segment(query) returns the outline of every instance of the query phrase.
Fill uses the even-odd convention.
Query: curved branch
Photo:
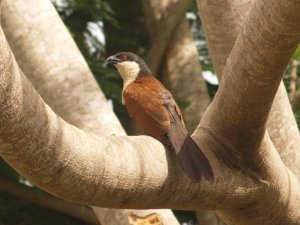
[[[239,31],[243,23],[254,3],[254,1],[244,0],[229,0],[224,2],[216,1],[210,1],[209,3],[204,1],[198,1],[198,4],[201,18],[205,31],[212,59],[220,81],[220,79],[228,57],[232,49]],[[267,129],[273,142],[286,166],[293,171],[294,175],[300,176],[300,170],[299,166],[300,160],[300,137],[297,124],[294,117],[284,86],[281,84],[274,99],[267,125]]]
[[[89,223],[92,224],[99,225],[97,218],[91,208],[89,207],[75,204],[58,199],[48,194],[41,192],[37,193],[34,189],[21,184],[3,177],[0,177],[0,190],[2,190],[29,201],[43,207],[55,210],[59,212],[62,212]]]
[[[3,0],[1,5],[2,17],[2,26],[8,41],[15,55],[17,61],[23,71],[33,84],[36,89],[51,108],[65,120],[74,125],[84,130],[98,134],[125,134],[125,133],[100,89],[93,75],[75,43],[49,0],[43,0],[38,2],[31,0],[26,2],[19,0],[15,1]]]
[[[43,98],[52,109],[67,121],[80,128],[98,135],[105,134],[125,134],[125,133],[98,86],[91,72],[88,68],[72,38],[49,0],[40,1],[30,0],[25,1],[21,0],[10,1],[4,0],[2,3],[2,25],[4,30],[18,63]],[[107,224],[122,225],[128,222],[128,212],[125,210],[117,210],[94,207],[92,207],[102,224]],[[177,220],[170,210],[155,210],[161,217],[165,224],[176,224],[171,218],[171,213],[173,216],[173,220]],[[143,213],[143,210],[134,213],[139,214]]]
[[[268,120],[267,125],[267,129],[269,133],[271,139],[279,153],[281,158],[286,166],[300,179],[300,166],[299,168],[300,160],[300,138],[299,131],[291,106],[283,82],[281,82],[273,103],[271,111]]]
[[[220,81],[228,57],[235,43],[239,31],[253,4],[254,0],[231,0],[221,1],[215,0],[209,1],[204,1],[198,0],[197,2],[202,25],[204,30],[209,50],[216,73]]]
[[[299,219],[299,215],[293,216],[299,205],[298,184],[292,174],[286,172],[267,137],[260,147],[271,160],[258,162],[269,173],[274,172],[277,179],[273,182],[263,184],[248,179],[245,175],[229,170],[207,151],[214,148],[214,142],[204,138],[205,132],[198,134],[195,140],[205,152],[212,164],[216,177],[212,184],[205,181],[192,185],[181,171],[172,153],[165,151],[160,143],[148,137],[95,137],[76,128],[57,117],[41,99],[21,72],[16,64],[2,33],[0,33],[0,46],[1,50],[0,67],[1,76],[0,83],[0,147],[1,155],[12,165],[36,183],[52,193],[74,201],[105,206],[126,207],[166,207],[190,209],[223,209],[226,213],[227,221],[237,224],[237,217],[245,224],[295,224]],[[260,218],[252,218],[250,223],[245,215],[253,215],[254,211],[264,215]],[[284,190],[279,188],[289,183],[293,189]],[[229,104],[232,99],[230,93],[224,96]],[[205,123],[214,123],[207,114]],[[254,223],[254,222],[267,220],[267,223]],[[230,63],[235,64],[236,54]],[[213,104],[208,113],[213,114]],[[237,48],[236,53],[242,54]],[[275,202],[277,207],[272,207]],[[274,215],[277,223],[274,223]]]
[[[191,3],[191,0],[180,0],[173,4],[171,8],[167,10],[163,16],[158,23],[153,36],[152,43],[147,59],[147,63],[153,74],[157,74],[163,58],[169,43],[171,36],[186,12]]]
[[[249,15],[239,34],[236,42],[225,67],[219,90],[208,113],[210,124],[202,124],[210,129],[220,130],[216,132],[221,139],[228,140],[228,145],[240,150],[242,155],[236,152],[235,157],[244,157],[248,160],[259,147],[262,139],[264,136],[266,123],[274,97],[286,66],[292,54],[299,42],[300,32],[299,34],[300,23],[298,22],[299,16],[298,12],[300,5],[293,1],[283,2],[275,1],[258,1]],[[229,115],[236,115],[235,118],[230,118]],[[216,109],[221,107],[221,111]],[[222,126],[222,130],[217,128]]]
[[[151,138],[141,136],[137,137],[107,136],[98,137],[84,132],[62,120],[46,105],[19,69],[13,57],[2,33],[0,45],[1,49],[0,68],[1,75],[0,86],[0,142],[1,156],[23,175],[45,190],[64,199],[84,204],[108,207],[129,208],[170,208],[195,209],[233,206],[250,199],[244,197],[252,194],[254,199],[260,186],[254,186],[254,183],[237,172],[230,175],[230,180],[223,175],[230,171],[218,163],[210,152],[205,154],[211,159],[217,179],[213,184],[206,181],[195,184],[190,183],[189,179],[184,175],[173,154],[167,150],[157,141]],[[241,197],[233,198],[228,197],[228,201],[224,201],[224,191],[229,197],[239,191],[240,186],[244,187]]]

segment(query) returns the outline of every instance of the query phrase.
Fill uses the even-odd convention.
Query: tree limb
[[[290,102],[293,110],[295,110],[299,104],[299,90],[297,90],[297,84],[299,84],[299,80],[297,76],[297,68],[298,64],[297,60],[291,58],[290,65],[291,70],[289,76],[290,74]]]
[[[293,49],[297,44],[299,40],[299,37],[295,37],[299,31],[299,27],[293,27],[286,33],[291,36],[291,40],[293,39],[292,43],[286,42],[288,43],[280,43],[280,50],[277,49],[273,52],[271,48],[272,42],[270,39],[274,38],[274,37],[276,32],[278,32],[276,35],[281,36],[281,35],[286,37],[284,39],[282,36],[281,40],[286,41],[287,37],[284,35],[286,32],[282,23],[283,21],[272,23],[268,25],[274,26],[275,23],[280,24],[280,29],[273,27],[272,30],[277,30],[272,34],[267,33],[270,32],[270,27],[267,26],[263,28],[269,28],[269,30],[262,31],[262,23],[268,22],[268,19],[264,18],[260,18],[260,21],[257,16],[260,14],[270,18],[287,18],[292,18],[291,21],[295,21],[295,14],[296,10],[292,13],[291,17],[286,16],[288,13],[285,10],[286,15],[284,17],[283,15],[277,16],[273,15],[270,17],[270,11],[276,15],[275,11],[280,11],[279,7],[280,3],[278,1],[276,7],[270,5],[276,3],[273,1],[267,3],[271,4],[269,5],[264,1],[260,1],[256,4],[261,7],[260,10],[264,7],[264,3],[266,8],[259,13],[258,7],[252,11],[250,19],[248,17],[243,29],[240,33],[239,39],[238,39],[232,54],[229,59],[229,63],[227,60],[226,69],[224,70],[223,77],[221,83],[221,91],[219,91],[219,95],[217,100],[219,105],[219,110],[212,108],[217,106],[212,105],[210,108],[210,112],[213,111],[218,112],[222,112],[225,117],[217,118],[217,115],[213,117],[208,118],[204,119],[204,122],[209,120],[211,121],[210,125],[205,126],[208,127],[213,123],[215,126],[213,130],[217,129],[217,125],[223,129],[218,135],[222,136],[224,133],[227,138],[228,142],[225,142],[227,149],[225,148],[230,155],[234,158],[233,160],[237,159],[242,160],[238,158],[247,156],[253,157],[253,161],[256,161],[257,166],[261,166],[261,163],[266,163],[266,158],[263,162],[254,159],[256,155],[251,152],[251,147],[250,149],[245,146],[252,144],[248,142],[241,143],[248,138],[242,134],[240,130],[235,130],[237,124],[243,124],[242,129],[250,129],[250,133],[248,133],[248,136],[251,140],[251,136],[253,138],[253,134],[257,135],[256,129],[262,129],[260,138],[258,136],[253,139],[257,138],[259,144],[259,139],[263,136],[264,132],[263,124],[265,123],[271,103],[280,79],[284,69],[292,53]],[[264,50],[260,49],[259,53],[254,56],[251,56],[251,61],[249,63],[250,55],[254,53],[251,48],[249,51],[249,46],[262,46],[266,45],[266,41],[268,46]],[[227,93],[232,95],[233,102],[228,102],[225,100],[221,100],[223,96],[221,95],[225,93],[226,88]],[[253,145],[252,152],[254,148],[255,149],[259,149],[260,152],[254,152],[259,155],[258,158],[262,157],[261,153],[262,154],[266,154],[261,147],[255,145],[253,140]],[[248,109],[251,112],[245,112],[246,106],[237,106],[234,104],[238,101],[241,103],[246,100],[245,104],[249,104]],[[242,140],[240,143],[235,142],[235,140],[232,141],[232,137],[237,134],[240,136],[235,138]],[[257,29],[250,31],[249,27],[251,22],[256,25]],[[248,157],[247,161],[243,160],[247,166],[255,166],[249,163],[252,159]],[[245,91],[249,93],[243,93],[243,95],[240,94],[238,89],[242,89],[239,87],[247,87],[241,92]],[[237,152],[231,150],[235,149],[235,148],[240,150],[244,150],[239,157]],[[247,101],[248,98],[251,98],[249,95],[254,93],[255,97],[251,97],[255,101],[251,102]],[[230,87],[223,84],[225,76],[227,76],[226,82],[231,83]],[[278,61],[274,62],[277,67],[276,68],[271,64],[270,60],[276,59]],[[231,119],[229,115],[241,115],[241,117]],[[254,34],[258,28],[262,32],[259,36]],[[236,109],[230,112],[225,109],[224,113],[224,106],[229,108]],[[250,110],[255,110],[259,111],[256,116]],[[265,114],[263,119],[259,122],[261,113]],[[287,50],[284,53],[287,55],[281,55],[281,49]],[[232,123],[227,127],[223,127],[224,123]],[[222,17],[218,16],[217,19],[219,21],[224,21]],[[264,100],[268,104],[265,106],[261,105]],[[295,131],[294,127],[293,129],[288,128],[289,134],[291,134],[292,129]],[[232,30],[228,30],[224,29],[228,35]],[[223,37],[223,34],[218,33],[218,38]],[[198,1],[201,8],[201,3],[207,2],[205,1]],[[221,9],[220,5],[216,6],[216,10]],[[258,70],[254,71],[257,66],[253,65],[260,65]],[[269,78],[265,79],[266,76],[264,72],[267,72]],[[254,68],[245,67],[246,64],[250,65]],[[204,11],[208,14],[211,12],[202,9],[204,13]],[[260,64],[258,61],[259,57],[263,63]],[[268,40],[259,39],[264,37],[268,38]],[[247,40],[248,48],[244,45]],[[282,60],[280,64],[276,65],[279,60]],[[219,31],[219,27],[213,31]],[[273,72],[272,70],[268,69],[268,67],[273,68]],[[257,61],[253,63],[252,58]],[[268,12],[268,16],[263,12]],[[255,41],[256,35],[259,37]],[[254,117],[254,122],[250,120]],[[224,138],[219,138],[219,140],[224,140]],[[251,44],[249,45],[249,40],[251,40]],[[210,34],[206,35],[211,38]],[[278,77],[272,78],[273,75]],[[223,44],[227,42],[223,40]],[[219,69],[223,67],[219,65]],[[222,68],[218,70],[222,72]],[[259,80],[263,78],[263,82]],[[274,44],[277,45],[277,44],[274,40]],[[233,96],[236,96],[234,101]],[[231,140],[228,140],[230,135]],[[256,86],[255,90],[252,88]],[[268,89],[264,87],[269,86]],[[238,121],[231,121],[236,119]],[[253,126],[251,128],[251,121]],[[279,69],[278,71],[274,71],[274,70]],[[284,223],[277,223],[280,224],[286,224]],[[266,10],[272,8],[272,10]],[[274,10],[275,7],[278,10]],[[256,16],[256,22],[254,21]],[[293,30],[296,32],[293,34]],[[273,35],[274,35],[272,38],[269,38]],[[241,54],[243,50],[244,54]],[[262,99],[262,97],[265,98],[267,99]],[[289,2],[288,4],[293,4]],[[241,43],[244,41],[243,45]],[[257,47],[256,51],[259,49]],[[265,138],[263,144],[266,140]],[[206,113],[209,115],[209,112]],[[243,80],[243,82],[239,81]],[[216,37],[217,35],[213,36]],[[227,57],[223,58],[226,59]],[[279,107],[283,108],[282,106]],[[226,120],[225,115],[227,118]],[[287,49],[284,48],[287,47]],[[236,63],[239,62],[239,64]],[[292,133],[297,134],[293,132]],[[273,170],[274,173],[274,167]]]
[[[1,156],[23,175],[45,190],[55,195],[71,201],[89,205],[124,208],[152,208],[156,206],[164,208],[181,208],[198,209],[206,206],[213,207],[210,202],[222,202],[224,189],[229,189],[231,181],[226,180],[228,186],[221,185],[224,176],[218,176],[218,166],[215,170],[217,182],[212,184],[206,181],[193,186],[183,173],[174,155],[163,147],[159,142],[149,137],[95,136],[82,131],[60,119],[43,101],[17,66],[2,33],[1,34],[1,43],[2,55],[0,59],[2,79],[0,81],[0,97],[1,101],[0,120],[0,142]],[[250,180],[241,179],[241,175],[237,172],[236,176],[243,184],[252,188],[246,188],[245,194],[253,194],[253,190],[260,187],[252,187],[253,184]],[[215,195],[208,195],[212,190],[216,191]],[[237,199],[233,199],[233,204],[241,202]],[[226,168],[221,168],[222,174],[226,173]],[[169,198],[170,193],[176,197]],[[235,178],[233,183],[239,182]],[[193,196],[192,200],[186,196]],[[213,158],[208,152],[208,157]],[[211,201],[211,197],[217,201]],[[198,204],[201,198],[201,205]]]
[[[204,225],[226,225],[225,223],[220,220],[220,219],[214,212],[210,211],[198,211],[197,213],[197,217],[199,224]]]
[[[34,189],[4,177],[0,177],[0,189],[14,195],[43,207],[55,210],[72,216],[88,223],[91,224],[99,225],[98,220],[91,208],[89,207],[75,204],[58,199],[50,195],[43,192],[37,193]]]
[[[2,0],[2,25],[10,45],[21,68],[29,78],[42,97],[52,109],[70,123],[86,131],[99,135],[104,135],[114,134],[125,135],[124,131],[100,89],[82,56],[67,30],[50,1],[46,0],[39,1],[29,0],[25,2],[21,0],[10,1]],[[98,207],[92,207],[102,224],[106,224],[123,225],[128,222],[128,213],[132,211],[107,209]],[[176,224],[176,219],[170,210],[151,210],[159,214],[165,224]],[[134,214],[145,214],[142,210]]]
[[[38,3],[33,0],[25,2],[20,0],[16,1],[3,0],[1,5],[2,13],[2,25],[6,36],[19,64],[26,75],[43,98],[51,108],[65,120],[74,125],[86,131],[92,132],[96,134],[125,134],[125,133],[100,89],[93,75],[75,43],[49,0],[43,0]]]
[[[163,58],[169,43],[171,36],[186,12],[191,3],[191,0],[180,0],[173,4],[171,8],[166,11],[159,22],[156,26],[155,30],[155,34],[153,36],[152,43],[147,59],[147,63],[153,74],[157,74]]]
[[[193,209],[220,209],[229,224],[274,224],[298,224],[300,215],[296,213],[300,202],[298,182],[290,171],[286,171],[267,135],[256,149],[248,148],[258,154],[256,160],[249,156],[249,162],[256,162],[264,180],[253,180],[237,171],[229,169],[219,162],[210,151],[220,146],[226,149],[226,144],[231,144],[224,132],[231,133],[233,138],[232,150],[245,156],[248,142],[241,146],[236,140],[237,130],[233,121],[223,121],[218,118],[228,119],[228,112],[232,111],[238,117],[248,114],[240,104],[232,105],[235,96],[247,99],[251,106],[259,106],[258,114],[263,116],[262,121],[254,116],[254,124],[266,122],[264,114],[268,114],[268,105],[259,104],[274,97],[284,65],[283,61],[290,56],[300,33],[291,33],[299,31],[299,4],[290,0],[281,12],[282,2],[276,0],[258,2],[256,10],[251,11],[251,20],[247,20],[238,39],[224,71],[220,89],[224,96],[218,96],[207,112],[199,130],[195,136],[195,140],[204,151],[212,164],[215,175],[215,181],[210,183],[205,181],[195,184],[191,184],[179,167],[172,154],[164,150],[161,144],[148,137],[95,136],[78,129],[62,120],[45,104],[19,69],[1,31],[0,46],[1,50],[0,65],[1,78],[0,83],[0,150],[3,157],[24,175],[48,191],[67,199],[93,205],[130,208],[135,207],[146,208],[159,207]],[[262,99],[253,99],[257,94],[251,95],[243,90],[238,90],[234,85],[234,80],[242,85],[246,80],[251,89],[257,91],[259,84],[266,89],[260,91],[267,96],[258,96]],[[260,43],[275,60],[271,62],[263,57],[266,51],[259,55],[252,56]],[[281,37],[283,33],[292,35],[276,42],[276,48],[269,49],[276,36]],[[248,116],[244,117],[243,124],[253,135]],[[270,18],[275,18],[276,22],[265,20],[265,14],[260,12],[266,7]],[[212,139],[204,128],[208,123],[214,131]],[[254,32],[252,22],[257,22],[256,26],[263,35]],[[224,86],[231,84],[234,89],[224,93]],[[276,63],[282,58],[281,64],[275,65],[279,71],[273,71],[272,63]],[[249,67],[247,63],[260,65],[259,70]],[[225,137],[220,144],[216,138],[220,133]],[[246,71],[251,74],[251,79],[247,76],[237,76]],[[259,140],[260,135],[254,134],[257,136],[252,139],[253,143]],[[266,64],[261,64],[255,60],[266,60]],[[244,37],[249,31],[251,35],[249,40]],[[264,70],[264,82],[259,81]],[[288,28],[283,32],[284,24],[289,24]],[[219,107],[218,114],[214,111],[214,107]],[[284,11],[285,15],[276,15]],[[238,65],[237,59],[242,59]],[[267,37],[267,41],[260,38]]]
[[[198,4],[201,18],[207,38],[209,48],[216,71],[220,81],[220,79],[228,57],[234,44],[239,31],[243,23],[254,3],[254,1],[244,0],[242,1],[231,0],[227,1],[210,1],[209,3],[205,1],[198,1]],[[300,170],[298,166],[300,162],[299,145],[300,147],[300,137],[297,125],[292,112],[283,83],[279,88],[277,95],[276,94],[267,125],[267,128],[271,138],[285,164],[298,176],[300,175]]]
[[[219,0],[206,1],[198,0],[197,2],[202,25],[204,31],[210,54],[217,75],[220,81],[228,57],[235,43],[237,36],[242,25],[250,10],[253,5],[254,0],[235,0],[217,1]]]

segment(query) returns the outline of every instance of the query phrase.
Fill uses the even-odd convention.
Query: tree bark
[[[35,0],[25,1],[15,0],[17,1],[2,1],[2,25],[11,47],[18,63],[43,98],[51,107],[56,113],[63,117],[63,119],[84,130],[99,135],[107,135],[114,134],[125,135],[125,133],[100,89],[87,65],[71,37],[50,2],[45,0],[36,2]],[[102,224],[124,225],[128,222],[128,215],[129,211],[107,209],[95,207],[93,208]],[[165,224],[176,224],[176,219],[170,210],[157,210]],[[145,215],[144,211],[136,212],[135,213]]]
[[[148,137],[96,136],[83,131],[67,123],[57,116],[43,101],[19,69],[1,30],[0,37],[1,56],[0,61],[0,106],[0,153],[10,164],[24,175],[43,188],[66,199],[92,205],[123,208],[151,208],[204,209],[219,210],[224,220],[229,224],[252,225],[256,224],[273,225],[285,224],[286,225],[299,224],[300,185],[292,172],[286,169],[265,129],[269,112],[284,70],[300,39],[300,6],[297,1],[262,0],[257,2],[252,10],[242,28],[224,69],[220,87],[212,103],[206,112],[194,136],[195,140],[210,160],[215,176],[214,182],[203,181],[192,185],[181,170],[173,154],[164,149],[160,143]]]
[[[149,33],[150,33],[152,37],[151,46],[147,59],[147,63],[149,67],[152,70],[153,74],[158,74],[159,69],[163,60],[168,44],[171,39],[171,35],[173,34],[175,29],[184,16],[188,8],[191,3],[191,0],[181,0],[183,1],[173,2],[173,4],[167,4],[168,10],[164,10],[160,9],[162,12],[159,23],[155,23],[155,29],[151,29]],[[148,18],[146,11],[154,12],[152,7],[146,8],[144,4],[144,10],[146,15],[146,19],[154,20],[153,16]],[[156,4],[159,6],[165,3],[159,3],[143,3],[152,6]],[[148,26],[152,22],[147,22]]]
[[[118,136],[97,136],[83,131],[69,124],[57,116],[43,101],[27,79],[19,69],[1,32],[1,41],[2,55],[0,62],[3,66],[1,70],[2,77],[0,85],[1,89],[0,136],[0,142],[1,156],[23,175],[27,177],[34,183],[53,194],[72,201],[90,205],[98,205],[109,207],[132,208],[150,208],[154,205],[164,208],[179,208],[193,209],[212,204],[207,199],[203,199],[211,191],[209,182],[205,181],[196,185],[190,190],[191,183],[183,173],[173,154],[163,148],[162,144],[152,138],[143,136],[134,137]],[[223,199],[223,189],[212,198]],[[242,175],[236,172],[236,176],[243,183]],[[254,183],[250,181],[246,185],[255,188]],[[250,196],[253,192],[253,188],[248,188]],[[198,205],[199,197],[202,201],[202,206]],[[215,156],[206,152],[210,159]],[[234,200],[235,204],[239,202],[238,198]],[[170,193],[176,197],[170,198]],[[194,196],[192,200],[187,196]],[[221,171],[226,172],[225,168]]]
[[[196,215],[197,215],[197,218],[200,225],[226,225],[217,215],[215,212],[211,211],[198,211]]]
[[[202,16],[203,24],[206,29],[206,33],[210,47],[211,54],[213,58],[214,64],[220,76],[225,65],[226,59],[229,54],[234,41],[240,27],[240,23],[243,22],[243,19],[246,15],[240,10],[233,7],[238,1],[234,1],[222,2],[231,7],[220,7],[219,2],[210,1],[210,3],[203,1],[198,1],[200,8],[200,13]],[[291,162],[287,162],[287,160],[291,161],[291,159],[298,158],[297,153],[296,144],[299,143],[299,133],[290,107],[287,103],[287,96],[283,85],[281,85],[275,99],[268,124],[268,129],[271,135],[273,141],[281,154],[281,157],[288,166],[298,175],[299,168],[293,167]],[[245,1],[242,3],[239,1],[242,7],[245,12],[250,11],[246,9],[251,5],[251,1]],[[292,137],[292,144],[287,145],[287,136]],[[285,132],[282,138],[277,134]],[[233,16],[237,11],[239,16]],[[217,30],[218,34],[215,33]],[[220,20],[222,24],[220,25]]]
[[[143,0],[143,6],[145,14],[145,21],[153,44],[151,47],[152,51],[149,52],[148,60],[153,63],[160,65],[159,76],[167,87],[174,95],[176,99],[184,101],[188,103],[188,106],[182,110],[187,130],[190,132],[194,131],[199,121],[209,104],[210,100],[205,82],[202,76],[202,72],[197,49],[195,45],[192,33],[191,33],[187,18],[179,13],[170,12],[175,10],[179,4],[185,4],[186,12],[190,3],[187,4],[182,1],[180,2],[176,2],[172,0],[161,1]],[[165,52],[161,51],[164,56],[163,63],[159,63],[158,60],[152,62],[151,59],[156,57],[157,42],[160,44],[160,49],[164,49]],[[170,24],[163,21],[171,20],[176,28],[172,33],[172,29],[166,29]],[[179,19],[181,20],[176,25],[175,21]],[[168,34],[162,35],[167,32],[171,32]],[[164,39],[164,37],[168,37],[170,39]],[[184,7],[180,6],[182,11]],[[201,224],[205,225],[203,220]],[[159,66],[153,66],[156,68]],[[204,212],[201,217],[205,214]],[[171,11],[167,13],[166,11]],[[168,17],[171,19],[166,19]],[[213,223],[208,224],[213,225]]]
[[[46,0],[39,1],[39,4],[35,1],[12,1],[2,0],[2,26],[4,27],[5,33],[14,53],[18,63],[34,85],[37,90],[57,114],[61,115],[63,119],[80,128],[98,134],[112,134],[117,132],[124,134],[122,127],[114,114],[96,82],[85,61],[74,42],[70,41],[71,37],[50,2]],[[43,10],[41,15],[39,10]],[[99,123],[99,127],[94,125]],[[33,5],[37,7],[29,7]]]
[[[211,57],[219,79],[220,81],[228,57],[234,45],[235,41],[244,21],[254,4],[254,0],[244,0],[240,1],[234,0],[230,0],[221,2],[216,0],[210,1],[210,2],[198,0],[199,11],[203,27],[205,31]],[[286,166],[294,172],[299,178],[300,172],[299,164],[300,162],[300,137],[297,124],[294,117],[288,98],[286,91],[283,84],[281,84],[275,97],[267,125],[267,129],[274,144]]]
[[[100,224],[96,216],[90,207],[75,204],[64,201],[56,198],[48,194],[41,192],[41,191],[37,193],[34,189],[4,177],[0,177],[0,190],[5,191],[11,194],[19,197],[42,207],[52,209],[72,216],[86,222],[90,224],[98,225]]]

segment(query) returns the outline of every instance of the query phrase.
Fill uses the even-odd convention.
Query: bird
[[[178,158],[184,171],[193,182],[199,182],[202,178],[210,181],[214,179],[212,168],[206,156],[188,133],[185,127],[182,114],[172,95],[160,81],[156,79],[147,65],[142,58],[135,54],[130,52],[120,52],[106,58],[103,64],[115,66],[123,81],[122,102],[125,106],[130,116],[134,118],[136,121],[146,133],[159,141],[167,148],[175,151]]]

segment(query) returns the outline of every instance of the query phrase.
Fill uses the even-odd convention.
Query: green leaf
[[[190,104],[191,103],[187,101],[182,99],[176,99],[176,101],[180,109],[183,110],[189,106]]]
[[[300,45],[299,45],[293,56],[294,59],[299,60],[300,60]]]

